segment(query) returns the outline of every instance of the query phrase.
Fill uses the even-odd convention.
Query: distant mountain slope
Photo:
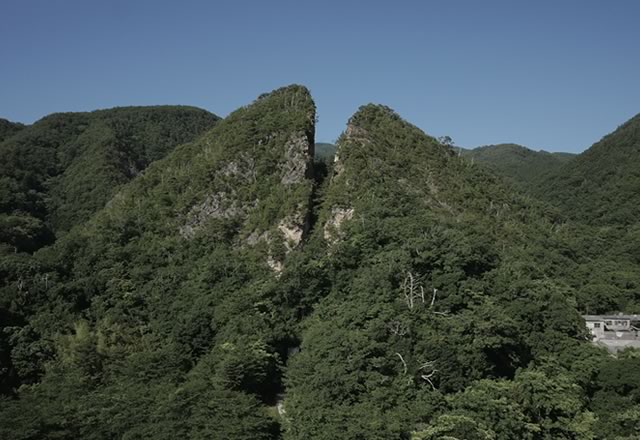
[[[335,144],[327,143],[315,143],[315,156],[318,158],[324,159],[332,161],[335,154],[336,148]]]
[[[39,247],[38,241],[44,240],[43,235],[53,232],[65,231],[82,222],[104,205],[120,185],[127,182],[140,173],[152,162],[163,157],[177,145],[190,141],[212,126],[218,119],[215,115],[193,107],[162,106],[118,108],[87,113],[62,113],[50,115],[23,129],[0,143],[0,179],[2,186],[0,193],[0,222],[6,226],[5,230],[17,231],[13,238],[1,237],[18,248],[31,249]]]
[[[544,151],[535,151],[516,144],[499,144],[479,147],[471,150],[462,150],[462,155],[485,165],[498,174],[506,178],[521,190],[529,190],[532,184],[541,180],[544,176],[555,172],[576,155],[569,153],[551,153]]]
[[[640,313],[640,273],[637,268],[640,263],[640,113],[604,137],[587,150],[531,188],[532,194],[554,206],[568,219],[566,232],[573,243],[573,253],[579,256],[580,265],[570,273],[571,283],[580,293],[580,302],[588,313],[615,312]]]
[[[640,114],[638,114],[584,152],[546,178],[536,189],[538,196],[556,205],[570,218],[595,225],[627,225],[637,223],[640,216]]]
[[[9,137],[13,135],[26,127],[23,124],[11,122],[5,119],[0,118],[0,142]]]

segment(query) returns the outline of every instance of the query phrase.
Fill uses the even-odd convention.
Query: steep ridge
[[[563,239],[552,232],[557,226],[535,202],[511,192],[498,179],[402,119],[385,106],[366,105],[353,116],[338,142],[331,182],[323,194],[322,209],[311,242],[323,243],[325,250],[317,264],[326,268],[331,286],[303,327],[301,351],[291,358],[287,372],[288,393],[285,402],[285,439],[438,438],[433,432],[458,438],[525,438],[531,429],[551,435],[550,429],[514,390],[534,379],[552,387],[556,380],[569,383],[570,370],[559,370],[554,378],[536,369],[519,374],[534,358],[566,356],[589,348],[584,342],[583,325],[575,307],[573,289],[553,280],[555,269],[572,263],[556,250]],[[495,423],[482,409],[468,410],[480,400],[448,397],[457,392],[476,393],[480,386],[489,399],[503,401],[515,423],[508,428]],[[570,439],[587,410],[573,391],[566,396],[576,404],[564,415],[567,423],[560,430]]]
[[[576,155],[568,153],[551,153],[544,151],[537,151],[515,144],[499,144],[478,147],[471,150],[461,150],[461,154],[488,167],[497,174],[503,176],[520,190],[529,191],[533,185],[543,180],[546,176],[555,172]]]
[[[20,328],[14,328],[12,355],[14,365],[24,382],[39,380],[39,385],[20,387],[19,398],[0,414],[0,425],[10,418],[17,431],[31,430],[41,436],[109,437],[118,438],[193,438],[268,439],[277,435],[278,426],[267,410],[280,390],[280,370],[296,324],[298,299],[288,273],[296,263],[296,255],[308,230],[313,191],[313,160],[315,105],[305,87],[291,85],[260,97],[252,104],[235,111],[198,139],[179,147],[124,187],[89,221],[37,255],[42,265],[51,268],[34,275],[20,288],[32,298],[22,311],[28,321]],[[23,417],[24,408],[60,408],[52,413]]]

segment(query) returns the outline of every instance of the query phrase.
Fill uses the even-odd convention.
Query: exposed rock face
[[[222,227],[233,246],[250,246],[263,255],[265,263],[277,274],[283,270],[287,254],[300,246],[308,230],[312,202],[315,107],[308,90],[299,86],[288,86],[261,97],[251,105],[232,113],[200,141],[206,148],[193,148],[193,156],[185,160],[186,166],[199,171],[181,176],[183,188],[189,193],[179,211],[182,216],[175,228],[184,239],[193,239],[202,229]],[[232,221],[214,222],[215,219]],[[199,188],[195,194],[191,188]]]
[[[363,143],[370,143],[370,141],[367,137],[367,132],[366,130],[351,123],[349,123],[346,129],[344,134],[347,140],[352,141],[357,141]]]
[[[310,177],[313,157],[313,140],[308,137],[306,133],[295,133],[285,145],[285,161],[282,165],[282,173],[281,183],[285,185],[300,183],[306,178]]]
[[[236,192],[233,188],[228,191],[222,190],[207,196],[204,201],[193,206],[187,215],[185,222],[178,230],[183,238],[192,238],[198,230],[204,225],[207,220],[212,218],[225,219],[248,215],[248,211],[256,205],[257,201],[249,205],[239,203]],[[220,168],[214,175],[227,181],[239,184],[247,184],[254,183],[257,178],[256,164],[254,158],[243,152],[239,154],[236,159],[229,161]]]
[[[269,243],[270,240],[268,231],[261,233],[257,231],[253,231],[245,240],[248,245],[253,246],[254,246],[263,241]]]
[[[257,179],[255,159],[244,153],[239,155],[238,160],[231,161],[221,168],[219,174],[226,177],[234,177],[246,182],[253,182]]]
[[[185,223],[179,229],[180,235],[184,238],[191,238],[196,234],[199,229],[203,227],[208,220],[213,218],[222,219],[226,219],[241,216],[245,216],[250,207],[240,205],[235,198],[233,192],[229,194],[223,191],[208,196],[203,202],[192,207],[186,217]]]
[[[308,213],[302,210],[305,206],[300,206],[301,210],[292,215],[283,218],[278,224],[277,228],[283,240],[285,248],[285,255],[289,253],[300,246],[309,230],[310,226]],[[256,245],[261,242],[265,242],[269,245],[273,244],[272,235],[268,231],[261,234],[254,230],[245,241],[250,245]],[[269,252],[267,259],[268,266],[279,276],[284,269],[284,262],[277,259]]]
[[[343,223],[348,220],[352,219],[354,212],[354,208],[346,208],[334,207],[331,211],[331,215],[327,222],[325,223],[324,228],[324,237],[326,241],[335,242],[339,238],[340,234],[340,230]]]
[[[278,226],[279,231],[281,232],[284,238],[287,251],[288,252],[299,246],[310,227],[308,219],[308,214],[301,210],[296,213],[281,220]]]
[[[276,273],[276,276],[279,276],[282,272],[284,270],[284,266],[283,262],[276,260],[273,256],[269,255],[267,259],[267,263],[270,268]]]
[[[337,150],[334,156],[334,176],[336,177],[340,175],[344,171],[344,167],[341,161],[340,160],[338,151]]]

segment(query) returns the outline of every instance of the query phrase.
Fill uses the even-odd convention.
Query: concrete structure
[[[618,314],[614,315],[583,315],[587,327],[591,332],[593,344],[604,346],[611,352],[615,353],[626,348],[640,348],[640,315],[631,315]]]

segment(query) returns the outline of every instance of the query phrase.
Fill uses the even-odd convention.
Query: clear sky
[[[199,106],[223,116],[266,91],[295,82],[309,86],[318,107],[317,141],[335,141],[350,116],[360,105],[371,102],[389,105],[406,119],[434,136],[449,135],[461,147],[506,142],[553,151],[581,151],[640,111],[640,0],[543,0],[335,1],[240,1],[0,0],[0,117],[30,123],[47,114],[60,111],[81,111],[127,105],[182,104]]]

